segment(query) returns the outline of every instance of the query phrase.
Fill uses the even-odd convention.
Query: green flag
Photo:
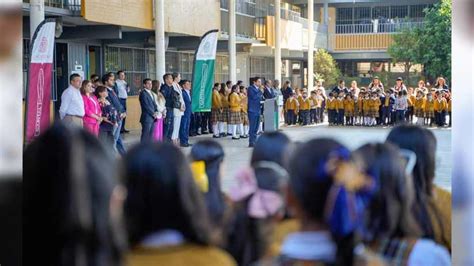
[[[212,30],[204,34],[199,45],[197,50],[196,50],[194,63],[192,85],[192,112],[206,112],[211,111],[212,101],[212,90],[214,81],[214,77],[216,53],[218,37],[218,30]]]

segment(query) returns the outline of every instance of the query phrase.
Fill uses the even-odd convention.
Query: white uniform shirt
[[[63,119],[67,115],[78,116],[83,117],[85,113],[84,106],[84,104],[82,96],[79,90],[71,86],[70,86],[62,93],[61,100],[61,104],[59,112],[60,114],[60,118]]]
[[[118,97],[122,99],[127,99],[128,95],[127,90],[128,83],[124,80],[117,79],[116,82],[117,87],[118,91]]]

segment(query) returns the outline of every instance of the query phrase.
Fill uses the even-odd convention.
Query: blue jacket
[[[174,94],[174,90],[172,86],[168,86],[165,82],[161,87],[160,90],[164,97],[166,101],[166,107],[169,108],[173,108],[174,104],[173,104],[174,99],[173,94]]]
[[[149,93],[144,89],[140,92],[139,99],[140,104],[141,108],[141,112],[140,121],[142,123],[153,123],[155,119],[154,115],[157,111],[157,106],[155,101]]]
[[[275,93],[274,93],[272,88],[266,87],[265,87],[263,95],[265,99],[271,99],[276,97]]]
[[[263,94],[262,93],[256,86],[252,85],[253,86],[248,87],[247,92],[248,90],[248,113],[256,114],[260,114],[261,109],[260,106],[260,100],[261,102],[263,98]]]
[[[113,89],[109,88],[108,89],[108,95],[107,99],[114,107],[117,110],[119,114],[124,113],[125,113],[125,109],[124,108],[120,102],[120,101],[117,95]]]
[[[192,114],[192,110],[191,97],[190,92],[189,95],[185,89],[183,89],[182,94],[184,100],[185,106],[185,110],[184,115],[188,116]]]

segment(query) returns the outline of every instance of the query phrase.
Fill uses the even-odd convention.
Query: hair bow
[[[208,192],[209,186],[209,182],[207,174],[205,170],[206,166],[204,161],[195,161],[191,163],[191,168],[194,180],[200,191],[205,193]]]
[[[254,171],[251,167],[240,170],[236,176],[236,184],[229,191],[228,195],[231,200],[235,202],[241,201],[249,197],[248,207],[247,211],[249,216],[253,218],[264,219],[272,216],[276,214],[280,211],[284,204],[283,199],[277,192],[261,189],[258,186]]]

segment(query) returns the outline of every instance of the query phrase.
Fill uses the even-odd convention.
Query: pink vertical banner
[[[28,81],[26,104],[25,121],[26,143],[29,143],[46,130],[50,125],[50,105],[51,95],[52,73],[54,53],[55,29],[56,24],[54,19],[46,19],[37,28],[31,42],[31,48]]]

